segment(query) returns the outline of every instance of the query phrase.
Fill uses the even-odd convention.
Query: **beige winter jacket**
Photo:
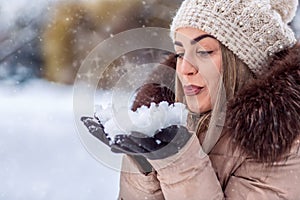
[[[166,160],[154,161],[151,162],[154,168],[158,167],[157,174],[153,172],[146,176],[140,173],[121,172],[120,191],[119,199],[128,200],[140,200],[144,199],[153,200],[184,200],[219,200],[223,199],[244,200],[275,200],[279,199],[296,200],[300,200],[300,154],[298,150],[300,143],[299,138],[295,141],[293,147],[287,156],[287,160],[275,164],[271,167],[269,167],[257,162],[250,158],[242,157],[238,151],[230,151],[231,145],[228,141],[228,137],[223,136],[212,151],[208,156],[202,153],[197,139],[194,137],[190,140],[191,145],[187,144],[181,155],[174,155],[178,158],[166,167],[160,168],[159,166],[165,164]],[[129,157],[125,156],[123,166],[135,168],[135,164]]]
[[[123,170],[121,174],[119,199],[126,200],[185,200],[220,200],[224,199],[241,200],[275,200],[279,199],[292,200],[300,200],[300,120],[300,49],[296,48],[273,63],[274,70],[270,73],[246,87],[229,105],[228,110],[227,123],[228,127],[208,155],[203,152],[198,138],[194,135],[179,153],[168,158],[160,160],[148,160],[155,170],[146,176],[139,172],[135,163],[129,156],[124,156],[123,165]]]

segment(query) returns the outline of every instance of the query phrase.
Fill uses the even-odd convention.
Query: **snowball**
[[[177,125],[186,126],[187,116],[188,112],[185,105],[181,103],[177,103],[169,105],[169,103],[165,101],[158,104],[151,103],[150,107],[143,106],[139,108],[134,112],[128,108],[124,108],[118,109],[118,111],[114,113],[111,104],[105,108],[101,106],[97,106],[96,109],[95,116],[99,118],[104,127],[104,131],[108,134],[110,138],[114,141],[114,137],[119,134],[129,134],[133,131],[140,132],[151,137],[153,136],[156,131],[167,127],[173,125]],[[159,143],[159,141],[156,142]]]

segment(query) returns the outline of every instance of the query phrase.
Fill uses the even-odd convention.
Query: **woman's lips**
[[[183,87],[185,95],[189,96],[193,96],[199,94],[202,90],[204,87],[201,87],[193,85],[187,85],[189,86],[184,86],[184,89]]]

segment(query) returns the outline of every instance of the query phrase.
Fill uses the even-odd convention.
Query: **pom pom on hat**
[[[298,0],[270,0],[270,3],[273,9],[277,11],[281,16],[283,21],[286,23],[287,23],[291,22],[294,17],[295,17],[298,4]]]

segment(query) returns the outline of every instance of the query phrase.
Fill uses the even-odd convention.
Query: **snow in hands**
[[[107,133],[109,138],[113,141],[115,136],[121,134],[129,134],[134,131],[142,133],[152,138],[156,131],[163,129],[172,125],[186,126],[188,111],[185,104],[180,103],[176,103],[169,105],[169,102],[163,101],[158,104],[152,103],[149,108],[145,106],[138,108],[135,112],[126,108],[117,110],[114,113],[112,105],[105,108],[100,105],[96,106],[95,117],[99,119],[101,123],[104,127],[104,132]]]

